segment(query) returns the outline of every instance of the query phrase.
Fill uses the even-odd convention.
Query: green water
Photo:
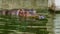
[[[10,30],[15,30],[19,32],[28,32],[32,33],[32,32],[37,34],[41,34],[39,33],[44,34],[48,34],[47,29],[48,28],[34,28],[30,27],[30,28],[26,26],[46,26],[47,21],[45,20],[40,20],[42,21],[38,20],[33,21],[32,19],[29,20],[23,19],[22,22],[20,17],[18,17],[6,16],[0,16],[0,21],[1,25],[0,23],[0,29],[5,29],[1,31],[4,32],[1,34],[9,34],[11,32]],[[13,32],[15,31],[12,31]]]

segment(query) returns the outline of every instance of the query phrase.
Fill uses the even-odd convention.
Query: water
[[[56,14],[54,21],[54,30],[55,34],[60,34],[60,14]]]
[[[14,34],[19,33],[20,34],[21,32],[25,34],[26,32],[30,34],[30,33],[33,34],[41,34],[39,33],[44,34],[48,34],[47,27],[46,29],[46,24],[48,20],[47,19],[41,20],[37,20],[33,21],[33,19],[27,20],[21,17],[21,18],[13,16],[2,16],[4,15],[0,16],[0,32],[2,32],[2,34],[10,34],[10,33]],[[2,30],[3,28],[3,32]]]

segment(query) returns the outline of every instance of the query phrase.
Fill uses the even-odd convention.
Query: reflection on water
[[[54,28],[55,34],[60,34],[60,14],[56,14],[54,21]]]

